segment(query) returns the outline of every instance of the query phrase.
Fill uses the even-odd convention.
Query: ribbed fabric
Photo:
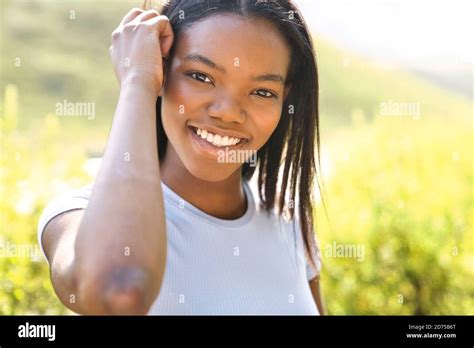
[[[303,240],[299,226],[292,221],[288,222],[275,214],[266,212],[259,209],[248,183],[244,182],[247,205],[246,214],[235,220],[222,220],[209,215],[187,202],[162,182],[168,240],[167,263],[160,293],[150,309],[149,315],[319,315],[307,281],[321,272],[321,262],[317,264],[318,268],[314,269],[305,257]],[[41,237],[45,226],[53,217],[69,210],[86,207],[91,191],[91,185],[81,190],[75,191],[52,202],[45,209],[38,224],[38,237],[41,248]]]

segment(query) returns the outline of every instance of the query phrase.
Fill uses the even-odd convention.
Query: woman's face
[[[162,114],[163,126],[169,141],[165,158],[183,166],[193,175],[201,180],[212,181],[220,181],[226,179],[242,166],[242,161],[253,153],[265,144],[275,129],[279,121],[286,92],[285,85],[290,59],[290,52],[283,38],[269,21],[258,19],[245,19],[228,15],[215,15],[194,24],[183,32],[179,38],[163,91]]]

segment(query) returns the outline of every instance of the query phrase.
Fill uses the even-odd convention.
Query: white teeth
[[[218,134],[215,134],[213,138],[213,144],[216,146],[220,146],[221,144],[222,137]]]
[[[197,135],[211,143],[216,147],[231,146],[238,144],[242,139],[240,138],[231,137],[227,136],[222,136],[218,134],[214,134],[202,129],[197,128],[196,133]]]

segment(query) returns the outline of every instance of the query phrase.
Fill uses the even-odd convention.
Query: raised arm
[[[52,220],[45,229],[44,247],[50,263],[53,285],[61,300],[73,310],[83,314],[146,314],[159,292],[165,270],[167,237],[158,159],[155,103],[163,81],[162,51],[165,56],[171,47],[173,35],[168,19],[154,11],[134,9],[127,14],[113,34],[111,53],[116,73],[121,87],[119,99],[103,159],[86,210],[65,213]]]

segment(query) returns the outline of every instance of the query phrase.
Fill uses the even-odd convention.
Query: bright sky
[[[474,31],[473,24],[474,0],[294,0],[302,11],[305,18],[315,32],[335,42],[340,46],[386,62],[413,66],[428,65],[434,67],[440,65],[462,63],[474,63],[473,36]]]

